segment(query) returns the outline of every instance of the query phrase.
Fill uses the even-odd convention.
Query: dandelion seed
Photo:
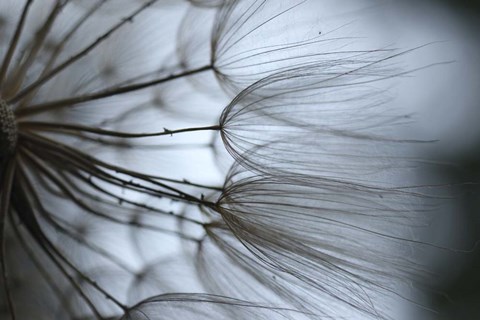
[[[215,207],[232,233],[212,226],[210,233],[217,246],[229,256],[230,262],[257,279],[259,287],[264,286],[275,292],[282,293],[287,301],[294,302],[296,308],[305,308],[317,314],[327,312],[328,316],[341,317],[337,312],[316,304],[319,298],[323,301],[335,300],[343,303],[342,312],[347,312],[349,308],[364,312],[372,317],[389,318],[384,312],[388,299],[398,298],[397,289],[402,283],[406,285],[418,275],[419,268],[407,252],[415,247],[421,246],[421,242],[408,238],[409,230],[428,216],[428,207],[423,207],[423,196],[406,190],[384,189],[375,189],[346,181],[323,179],[295,174],[267,176],[256,176],[246,171],[240,166],[231,172],[225,191]],[[248,253],[231,243],[234,236],[248,248]],[[267,280],[269,272],[278,278],[274,285]],[[262,273],[257,263],[263,264],[266,270]],[[289,297],[299,294],[298,301]],[[213,264],[205,259],[204,264]],[[421,204],[415,205],[415,200]]]
[[[394,58],[398,55],[391,55],[381,59],[367,58],[375,62],[363,62],[361,58],[352,61],[350,66],[345,63],[337,69],[320,63],[276,73],[255,83],[236,96],[223,112],[220,121],[222,132],[222,139],[229,153],[240,163],[250,169],[265,173],[271,173],[276,171],[293,172],[324,177],[349,178],[356,177],[360,180],[373,181],[386,172],[403,171],[422,164],[422,160],[409,157],[405,146],[423,142],[413,140],[401,139],[389,133],[409,122],[408,118],[389,108],[388,100],[383,91],[372,86],[376,82],[396,74],[386,75],[381,69],[382,63]],[[377,55],[379,52],[364,52],[359,55]]]

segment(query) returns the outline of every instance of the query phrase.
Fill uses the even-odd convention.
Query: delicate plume
[[[350,307],[375,317],[388,318],[384,311],[389,299],[401,298],[396,292],[422,273],[414,261],[416,248],[422,248],[423,243],[410,236],[413,229],[422,226],[430,212],[423,195],[412,190],[378,188],[349,182],[294,174],[290,175],[260,176],[250,174],[239,166],[231,172],[225,189],[215,208],[233,234],[247,247],[251,254],[237,253],[242,251],[225,240],[224,232],[212,232],[215,241],[241,269],[246,270],[273,291],[289,295],[300,295],[302,304],[309,310],[313,309],[317,313],[328,312],[323,306],[314,302],[335,300],[343,302],[342,313]],[[252,257],[256,258],[276,275],[278,280],[273,279],[258,272]],[[309,292],[311,296],[303,296],[301,292]],[[329,316],[341,316],[333,312]]]
[[[314,61],[328,69],[332,68],[336,70],[346,64],[346,69],[354,62],[366,61],[374,56],[367,57],[365,50],[360,50],[351,44],[356,40],[351,36],[341,36],[340,28],[327,27],[323,31],[318,26],[318,11],[323,9],[317,1],[253,0],[242,0],[240,1],[218,1],[218,10],[210,10],[207,5],[191,9],[184,17],[183,25],[179,32],[178,51],[182,64],[191,68],[205,67],[213,71],[223,89],[234,95],[253,83],[274,73],[308,65]],[[199,25],[208,27],[197,30]]]
[[[396,132],[410,122],[409,116],[403,115],[389,107],[387,93],[374,85],[385,78],[397,76],[395,72],[385,69],[390,61],[399,56],[389,53],[372,51],[363,53],[365,60],[358,57],[349,63],[345,62],[335,67],[315,62],[308,66],[304,66],[276,73],[258,81],[241,92],[224,110],[220,119],[223,141],[228,151],[238,162],[252,170],[264,173],[281,172],[296,173],[326,177],[354,179],[358,181],[378,181],[387,174],[403,172],[422,164],[422,160],[409,157],[408,148],[419,141],[398,138]],[[389,54],[382,59],[377,55]]]
[[[145,320],[196,319],[194,320],[209,319],[217,320],[224,319],[254,319],[265,320],[274,318],[277,319],[291,319],[289,313],[295,314],[290,310],[269,307],[241,300],[216,295],[200,294],[169,294],[152,297],[141,302],[126,313],[120,320]]]

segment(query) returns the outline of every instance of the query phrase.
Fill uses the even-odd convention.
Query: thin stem
[[[93,215],[104,219],[115,224],[128,225],[163,233],[169,235],[175,236],[189,241],[198,242],[198,239],[190,237],[190,236],[177,231],[164,228],[148,224],[144,224],[134,221],[127,221],[111,216],[104,212],[95,209],[89,205],[79,197],[76,194],[75,190],[70,190],[67,184],[63,183],[60,178],[55,176],[51,169],[48,169],[43,160],[37,159],[34,155],[24,148],[22,148],[21,152],[30,163],[34,167],[36,171],[40,172],[46,176],[54,185],[58,187],[62,194],[60,196],[63,198],[69,199],[80,208]],[[188,221],[201,225],[203,223],[193,220]]]
[[[62,293],[60,288],[56,284],[54,280],[36,256],[35,252],[30,248],[16,226],[17,221],[14,221],[12,214],[9,214],[9,221],[13,228],[12,228],[24,251],[28,256],[47,283],[48,285],[55,294],[60,301],[62,305],[73,319],[74,314],[71,309],[70,304],[66,301],[66,297]]]
[[[8,162],[6,166],[5,171],[2,175],[4,180],[2,184],[0,199],[0,260],[2,272],[3,287],[4,287],[7,299],[8,308],[11,312],[11,319],[15,320],[15,312],[13,302],[10,291],[8,285],[8,278],[6,266],[5,255],[5,225],[6,219],[10,210],[10,199],[12,190],[12,186],[14,179],[16,168],[16,163],[15,158],[11,158]]]
[[[95,245],[90,243],[87,239],[83,239],[78,235],[76,234],[77,232],[73,230],[69,230],[56,221],[59,220],[63,224],[71,228],[72,227],[66,220],[55,215],[45,208],[39,198],[36,192],[32,191],[30,193],[36,205],[39,209],[41,216],[56,230],[69,237],[77,242],[81,245],[100,255],[109,260],[116,265],[122,269],[132,274],[136,273],[128,266],[122,261],[118,259],[107,251]],[[26,175],[22,174],[26,184],[30,186],[33,185]]]
[[[25,23],[28,12],[33,0],[28,0],[25,4],[20,18],[17,25],[13,38],[12,38],[7,52],[3,60],[2,65],[0,71],[0,84],[2,84],[6,74],[7,74],[8,68],[13,57]],[[0,95],[1,93],[2,87],[0,87]]]
[[[58,43],[55,47],[54,51],[50,55],[49,59],[44,68],[39,78],[45,76],[51,69],[64,48],[72,37],[80,28],[99,8],[105,4],[109,0],[100,0],[88,11],[84,14],[70,30]],[[38,86],[37,88],[28,94],[17,107],[19,109],[26,107],[30,102],[35,95],[39,88]]]
[[[18,93],[16,96],[11,99],[13,103],[17,102],[32,91],[41,86],[52,78],[59,73],[72,64],[85,56],[103,42],[124,25],[133,21],[134,18],[143,11],[159,0],[150,0],[135,11],[128,17],[123,19],[99,37],[88,46],[59,65],[42,77],[38,79]]]
[[[36,243],[60,271],[86,303],[92,311],[98,320],[104,319],[95,306],[75,280],[67,271],[57,259],[63,256],[58,252],[55,253],[59,255],[56,257],[50,250],[54,249],[52,244],[43,232],[35,216],[34,210],[29,198],[26,193],[33,194],[35,192],[30,185],[25,185],[23,177],[23,173],[20,172],[20,182],[23,186],[18,186],[16,194],[18,208],[16,208],[20,221],[25,228]],[[17,229],[17,225],[16,223],[12,224],[13,229]],[[21,233],[17,230],[16,230],[15,233],[21,237]]]
[[[105,296],[109,300],[110,300],[123,310],[127,310],[128,308],[98,285],[95,281],[90,278],[81,271],[59,250],[54,246],[50,240],[44,233],[42,229],[36,220],[35,217],[35,225],[30,226],[36,228],[40,241],[46,245],[49,249],[47,249],[47,253],[51,251],[79,276],[85,281]],[[49,173],[49,170],[42,166],[42,164],[31,157],[26,150],[22,150],[24,151],[23,155],[28,155],[30,161],[35,161],[35,163],[39,169],[49,176],[49,178],[61,188],[65,190],[63,186],[59,182],[53,174]],[[27,195],[25,195],[23,189],[19,188],[18,191],[20,191],[18,195],[22,201],[27,202],[29,207],[31,208],[31,213],[33,219],[34,216],[34,212],[29,199]],[[53,255],[51,258],[56,259]]]
[[[65,158],[65,154],[69,154],[86,166],[95,170],[96,176],[108,176],[109,181],[114,180],[120,182],[123,186],[127,186],[132,190],[136,190],[142,192],[146,192],[158,196],[164,196],[174,200],[186,202],[192,204],[210,207],[214,204],[186,193],[169,185],[157,181],[149,175],[137,172],[121,167],[101,161],[93,157],[87,155],[77,150],[50,140],[48,138],[39,136],[33,133],[19,133],[28,145],[28,140],[32,143],[31,148],[35,148],[42,144],[44,148],[47,148],[61,158]],[[146,185],[133,182],[132,180],[128,181],[119,177],[108,174],[104,171],[105,169],[114,171],[118,174],[126,175],[131,178],[141,179],[140,180],[173,192],[174,194],[155,189]],[[42,149],[41,153],[45,154],[45,149]],[[102,168],[101,171],[98,167]]]
[[[27,129],[43,129],[46,131],[75,131],[86,132],[106,136],[122,138],[140,138],[162,136],[188,132],[217,130],[221,130],[221,125],[215,125],[202,127],[182,128],[184,129],[171,130],[164,128],[163,132],[141,133],[132,133],[101,129],[88,126],[72,124],[65,124],[48,122],[26,121],[22,121],[18,123],[19,127],[24,126],[29,128]]]
[[[132,178],[138,178],[148,182],[148,177],[140,174],[136,175],[131,171],[105,163],[75,149],[51,140],[45,137],[37,135],[33,133],[20,133],[25,145],[35,154],[42,154],[42,158],[54,163],[56,167],[69,169],[69,165],[82,170],[91,175],[112,183],[111,179],[119,183],[118,185],[136,187],[137,184],[126,180],[108,173],[105,169],[114,171],[116,173],[123,174]],[[164,193],[163,191],[155,190],[149,188],[148,191],[154,191],[157,196],[163,196],[178,200],[173,194]]]
[[[86,239],[79,235],[75,230],[71,229],[71,226],[63,219],[46,210],[43,206],[39,206],[41,212],[44,218],[55,230],[72,239],[80,245],[88,249],[94,253],[99,255],[108,260],[123,270],[131,274],[135,274],[135,271],[132,269],[121,260],[116,257],[106,250],[90,242]],[[61,222],[60,224],[57,220]]]
[[[12,76],[8,84],[7,91],[8,93],[6,97],[9,99],[11,95],[15,95],[22,85],[29,68],[35,60],[39,52],[44,44],[45,40],[58,16],[61,11],[68,1],[63,1],[57,0],[55,6],[51,11],[49,15],[40,29],[35,34],[34,40],[29,49],[29,51],[26,57],[18,66],[15,72]],[[23,49],[26,53],[27,48]]]
[[[53,183],[60,189],[65,197],[69,199],[80,208],[96,216],[116,224],[124,225],[128,224],[133,225],[133,223],[128,221],[124,221],[115,217],[113,217],[103,212],[96,210],[83,201],[72,192],[63,182],[51,172],[41,160],[35,158],[28,150],[22,149],[23,153],[31,164],[33,166],[40,171]],[[179,234],[174,231],[153,226],[149,225],[138,225],[144,228],[169,234],[173,234],[177,236],[184,236]]]
[[[112,202],[93,195],[87,192],[80,187],[68,176],[64,172],[59,172],[59,174],[62,178],[75,192],[80,194],[97,202],[113,206],[115,204],[126,203],[139,208],[144,209],[148,212],[152,211],[152,212],[164,215],[189,222],[198,225],[202,225],[204,224],[200,221],[190,218],[176,214],[170,211],[165,211],[148,205],[143,203],[138,202],[116,195],[112,192],[108,191],[93,181],[92,177],[86,177],[80,172],[74,171],[76,172],[69,172],[69,174],[78,179],[84,183],[88,185],[97,191],[109,197],[114,198],[117,202]],[[110,182],[98,179],[105,182],[110,183]]]
[[[196,183],[193,183],[185,179],[181,180],[176,179],[172,179],[163,177],[156,176],[152,176],[152,178],[164,181],[191,186],[200,188],[205,189],[213,190],[218,191],[223,191],[223,189],[222,187],[210,186],[205,185]]]
[[[172,212],[168,212],[142,203],[133,201],[128,199],[114,194],[101,187],[96,183],[95,184],[92,180],[85,177],[81,173],[76,173],[75,176],[95,189],[100,192],[115,199],[121,203],[126,203],[134,206],[140,208],[157,213],[164,215],[167,215],[171,217],[192,223],[198,225],[203,225],[203,222],[188,217],[179,215]],[[69,179],[65,179],[68,181],[73,184]],[[82,192],[78,187],[77,191]],[[103,202],[109,203],[104,200]]]
[[[80,103],[88,102],[113,96],[132,92],[144,89],[153,86],[177,79],[193,75],[207,71],[212,70],[212,65],[208,65],[199,68],[185,71],[160,78],[144,82],[136,83],[115,88],[110,88],[96,92],[76,97],[52,101],[32,106],[27,109],[20,110],[16,113],[17,117],[39,113],[69,106]],[[19,101],[24,95],[20,94],[12,99],[8,100],[8,104],[13,104]]]

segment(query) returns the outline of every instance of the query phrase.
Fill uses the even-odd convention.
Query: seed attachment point
[[[15,149],[17,142],[18,134],[18,130],[16,122],[14,113],[11,107],[5,101],[0,98],[0,157],[2,157],[13,153]]]

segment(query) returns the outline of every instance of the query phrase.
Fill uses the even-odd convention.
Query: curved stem
[[[208,65],[195,69],[189,70],[148,81],[118,87],[110,88],[96,92],[76,97],[53,101],[31,106],[31,107],[16,112],[17,117],[35,114],[56,109],[70,106],[76,104],[93,101],[118,95],[133,92],[181,78],[207,71],[212,69],[212,65]],[[18,94],[15,98],[7,100],[9,104],[13,104],[19,101],[23,96]]]
[[[108,130],[81,125],[73,124],[66,124],[49,122],[31,121],[20,121],[18,124],[19,127],[26,127],[29,129],[42,129],[46,131],[73,131],[93,133],[94,134],[122,138],[140,138],[161,136],[168,135],[172,136],[173,134],[190,132],[201,131],[215,131],[221,130],[221,125],[216,125],[201,127],[196,127],[171,130],[164,128],[162,132],[142,133],[137,133],[121,132],[112,130]]]
[[[5,223],[11,207],[10,204],[11,199],[12,187],[14,180],[16,168],[16,163],[15,158],[9,159],[5,168],[5,171],[1,173],[3,180],[1,185],[0,206],[0,266],[2,274],[2,280],[6,295],[7,298],[8,308],[11,312],[11,319],[15,320],[15,313],[14,306],[10,291],[8,285],[8,278],[6,266],[5,255]]]
[[[3,83],[3,80],[7,74],[8,68],[13,57],[19,41],[26,19],[28,12],[33,0],[28,0],[25,4],[20,18],[17,25],[13,38],[12,38],[7,52],[3,60],[2,65],[0,71],[0,84]],[[0,86],[0,94],[2,88]]]
[[[123,19],[118,23],[104,33],[89,45],[76,54],[72,56],[68,59],[53,69],[45,75],[34,82],[25,88],[13,97],[10,102],[14,103],[17,102],[32,91],[41,86],[52,78],[59,73],[71,65],[85,56],[107,39],[124,25],[128,23],[131,23],[136,16],[159,0],[150,0],[143,5],[135,11],[129,16]]]
[[[44,67],[39,77],[40,78],[44,77],[51,69],[53,67],[63,50],[69,42],[69,41],[86,21],[99,9],[110,0],[100,0],[93,6],[75,23],[67,34],[62,38],[60,40],[49,57],[48,61]],[[26,96],[22,99],[21,103],[15,108],[21,109],[29,105],[30,102],[41,87],[38,87],[33,90]]]
[[[34,62],[43,46],[47,37],[50,32],[53,25],[57,19],[61,11],[68,1],[63,1],[57,0],[55,5],[50,12],[50,13],[40,29],[36,32],[32,42],[27,44],[23,50],[26,53],[25,58],[20,60],[17,68],[11,78],[8,84],[6,98],[10,99],[10,97],[15,95],[21,87],[26,77],[28,71],[30,67]]]

